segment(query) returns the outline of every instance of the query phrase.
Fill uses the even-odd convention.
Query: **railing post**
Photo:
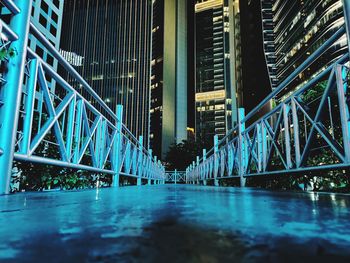
[[[284,137],[285,139],[285,149],[286,153],[287,169],[291,169],[292,168],[291,151],[290,131],[289,119],[289,115],[290,107],[284,103],[282,108],[283,112],[284,131],[285,135]]]
[[[11,175],[15,148],[15,144],[17,129],[21,97],[24,74],[27,52],[29,28],[30,14],[32,7],[32,0],[22,1],[24,0],[16,0],[15,3],[21,12],[13,17],[10,24],[10,28],[18,35],[19,39],[10,44],[12,48],[17,51],[17,55],[8,62],[8,72],[5,78],[7,82],[2,86],[2,96],[5,100],[5,103],[1,106],[0,115],[0,150],[3,154],[0,154],[0,194],[8,194],[10,191]]]
[[[115,137],[114,146],[114,151],[113,149],[114,154],[113,158],[114,162],[114,166],[113,168],[115,172],[114,176],[113,177],[112,186],[114,187],[118,187],[119,185],[119,179],[121,159],[123,157],[121,156],[122,142],[123,137],[122,130],[122,126],[123,110],[123,106],[121,105],[117,105],[117,114],[116,129],[117,129]]]
[[[151,161],[152,159],[152,149],[149,149],[149,154]],[[152,183],[151,179],[149,177],[148,179],[148,185],[151,185]],[[150,176],[150,173],[148,173],[148,176]]]
[[[32,132],[32,127],[34,111],[35,93],[36,85],[37,81],[38,65],[38,61],[37,59],[33,59],[30,63],[29,71],[30,73],[30,77],[27,84],[26,91],[27,94],[25,102],[25,112],[23,132],[23,138],[21,142],[21,149],[20,149],[22,154],[28,154],[30,147],[31,138]]]
[[[267,157],[267,133],[266,128],[263,121],[262,121],[257,124],[258,134],[258,158],[259,162],[258,167],[259,172],[263,172],[265,170]]]
[[[190,164],[187,169],[186,180],[187,180],[187,184],[191,184],[190,179],[190,175],[191,171]]]
[[[207,185],[207,181],[205,177],[206,172],[205,168],[206,169],[204,166],[203,175],[203,185],[207,186],[205,185]],[[206,160],[207,155],[206,157],[207,154],[206,153],[206,149],[203,149],[203,164]]]
[[[158,167],[157,171],[159,171],[161,169],[162,165],[161,160],[158,160]],[[164,182],[163,178],[160,177],[160,174],[159,177],[159,184],[164,184]]]
[[[219,186],[219,182],[217,178],[219,166],[218,154],[219,150],[218,145],[218,137],[216,134],[214,137],[214,186]]]
[[[143,153],[143,136],[139,136],[139,147],[138,164],[138,170],[137,185],[140,186],[142,185],[142,175],[143,167],[142,163]]]
[[[186,180],[186,184],[188,184],[188,174],[190,169],[188,166],[186,169],[186,177],[185,175]]]
[[[200,184],[200,179],[199,181],[200,177],[199,179],[200,173],[200,168],[199,170],[200,161],[200,157],[198,156],[196,156],[196,160],[197,170],[197,179],[196,177],[197,181],[197,184]]]
[[[176,183],[177,185],[177,169],[175,169],[174,174],[175,185]]]
[[[196,162],[194,160],[192,163],[192,178],[193,184],[196,184],[195,177]]]
[[[248,155],[246,142],[245,141],[243,132],[245,131],[245,124],[246,123],[242,122],[245,116],[245,112],[244,108],[239,108],[238,114],[239,132],[239,163],[240,183],[241,187],[245,187],[246,183],[246,178],[244,177],[247,166]]]
[[[258,148],[257,146],[258,152],[257,156],[258,158],[258,165],[257,169],[259,173],[260,172],[262,171],[263,163],[263,142],[262,127],[262,123],[258,123],[256,124],[257,134],[257,142]]]
[[[299,133],[300,133],[299,129],[299,125],[298,114],[296,104],[294,98],[292,98],[291,103],[292,110],[293,126],[294,142],[295,156],[296,168],[299,168],[300,166],[301,159],[300,146],[300,142]]]
[[[157,156],[154,156],[154,163],[153,167],[155,167],[157,164],[158,160]],[[154,179],[154,185],[157,185],[158,183],[157,179],[155,177]],[[154,171],[151,172],[154,174]]]

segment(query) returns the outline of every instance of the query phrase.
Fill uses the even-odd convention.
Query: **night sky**
[[[271,88],[267,70],[266,62],[263,47],[262,21],[261,14],[261,7],[260,0],[240,0],[241,18],[241,28],[242,36],[241,34],[242,46],[242,64],[243,86],[244,93],[243,98],[243,105],[246,109],[246,113],[254,108],[259,102],[271,92]]]

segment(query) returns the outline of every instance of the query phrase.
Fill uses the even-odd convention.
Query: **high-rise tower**
[[[300,65],[344,24],[343,8],[341,0],[329,0],[325,1],[311,0],[297,0],[293,1],[283,0],[274,1],[270,0],[262,0],[263,21],[265,41],[265,49],[271,81],[274,88],[281,83]],[[293,82],[289,84],[286,90],[282,95],[291,92],[301,84],[320,72],[323,68],[336,60],[346,52],[347,43],[345,35],[324,53],[306,70],[300,74]]]
[[[240,104],[242,88],[241,80],[240,49],[240,18],[239,1],[217,0],[197,0],[195,7],[196,39],[196,94],[195,98],[196,104],[196,138],[202,140],[209,146],[211,145],[213,136],[218,135],[220,139],[225,136],[227,132],[233,128],[237,122],[237,109]]]
[[[187,0],[155,0],[153,3],[153,24],[152,35],[153,39],[152,48],[152,63],[151,86],[151,132],[150,134],[151,146],[156,155],[164,157],[168,150],[170,145],[174,143],[179,143],[183,140],[187,139]]]

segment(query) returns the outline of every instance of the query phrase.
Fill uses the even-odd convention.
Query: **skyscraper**
[[[272,7],[274,1],[262,0],[261,5],[261,14],[263,29],[263,45],[265,54],[266,62],[266,66],[267,66],[270,78],[270,83],[271,89],[277,88],[278,81],[276,77],[276,58],[275,45],[274,40],[275,42],[274,26],[275,26],[273,18],[273,12]]]
[[[178,143],[187,138],[187,0],[153,0],[153,24],[152,35],[153,39],[152,48],[152,63],[151,86],[151,107],[150,111],[151,117],[151,134],[150,132],[151,147],[157,155],[164,157],[167,152],[170,145],[174,143]]]
[[[240,104],[242,88],[241,80],[240,49],[240,18],[239,1],[217,0],[197,0],[195,7],[196,41],[196,94],[195,98],[196,104],[196,138],[204,141],[209,146],[211,145],[213,136],[218,135],[220,139],[230,130],[234,127],[237,122],[237,109]]]
[[[124,123],[134,135],[139,136],[143,134],[146,148],[148,144],[149,133],[150,83],[151,39],[152,0],[127,0],[109,1],[91,0],[87,1],[71,0],[66,2],[64,9],[63,31],[66,33],[61,42],[62,53],[112,110],[116,109],[116,104],[122,104],[124,108]]]
[[[265,51],[269,66],[269,71],[272,84],[275,87],[284,81],[294,70],[297,67],[330,37],[335,33],[344,22],[342,3],[341,0],[329,0],[325,1],[311,0],[298,0],[294,1],[282,0],[277,1],[267,0],[262,0],[263,20],[265,43]],[[347,45],[345,34],[342,39],[336,43],[323,54],[305,71],[296,78],[287,88],[286,92],[291,92],[303,82],[311,78],[326,66],[334,61],[345,53]]]

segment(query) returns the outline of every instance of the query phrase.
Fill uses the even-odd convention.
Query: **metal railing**
[[[175,183],[173,184],[181,183],[185,183],[186,181],[186,171],[177,171],[176,169],[173,171],[166,171],[166,177],[165,182],[168,183]]]
[[[30,13],[32,6],[32,1],[17,1],[1,0],[2,5],[7,8],[11,16],[9,25],[0,19],[1,42],[15,49],[18,55],[6,62],[9,72],[3,74],[0,89],[0,142],[0,194],[9,193],[12,166],[13,160],[44,164],[91,171],[91,172],[112,174],[113,180],[113,187],[119,185],[119,175],[136,177],[139,185],[142,179],[164,182],[165,178],[165,169],[157,158],[152,156],[152,152],[143,147],[143,137],[137,138],[122,124],[123,108],[120,104],[115,114],[98,95],[78,73],[61,55],[39,30],[30,21]],[[58,61],[59,67],[63,68],[74,80],[74,84],[66,81],[62,76],[37,53],[28,47],[28,41],[29,35],[45,47],[45,51]],[[88,100],[81,93],[81,88],[92,96]],[[78,82],[79,90],[75,87]]]
[[[350,113],[349,109],[350,95],[348,86],[350,73],[348,68],[349,54],[346,54],[324,70],[266,114],[253,122],[253,118],[261,112],[266,104],[277,98],[292,81],[346,34],[349,43],[349,31],[346,25],[349,24],[350,12],[350,6],[349,1],[344,1],[345,24],[311,55],[282,83],[246,116],[242,107],[238,112],[238,125],[231,130],[220,142],[217,136],[214,137],[214,147],[208,151],[204,149],[202,158],[198,157],[186,170],[186,183],[205,183],[209,180],[214,180],[214,185],[219,185],[219,180],[227,178],[239,178],[241,186],[245,185],[247,177],[291,173],[297,173],[324,169],[331,170],[350,168]],[[327,156],[321,160],[316,160],[318,156]],[[309,95],[318,93],[316,97]]]

